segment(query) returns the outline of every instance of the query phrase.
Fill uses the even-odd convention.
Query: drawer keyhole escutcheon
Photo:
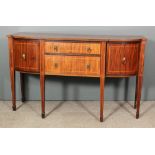
[[[87,49],[88,54],[89,52],[90,54],[92,50],[89,46]]]
[[[123,57],[122,60],[122,62],[125,66],[126,62],[126,57]]]
[[[54,63],[54,67],[57,68],[58,68],[58,63]]]
[[[89,71],[91,66],[90,65],[90,64],[87,64],[86,67]]]
[[[54,46],[54,51],[57,52],[58,52],[58,46]]]
[[[24,53],[23,52],[22,57],[25,61],[26,59],[26,54]]]

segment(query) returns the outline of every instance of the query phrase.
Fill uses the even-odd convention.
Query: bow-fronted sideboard
[[[45,75],[69,76],[92,77],[100,78],[100,121],[103,122],[104,100],[104,85],[106,77],[114,77],[121,78],[133,76],[136,76],[136,85],[135,102],[134,106],[136,109],[136,118],[139,118],[140,102],[143,76],[144,64],[144,54],[146,41],[147,41],[145,37],[133,36],[106,36],[74,35],[43,33],[18,33],[8,36],[9,49],[10,71],[11,80],[12,100],[12,107],[15,112],[16,108],[16,103],[15,80],[15,74],[18,70],[20,74],[22,101],[24,101],[24,74],[39,74],[40,78],[42,117],[45,118]]]

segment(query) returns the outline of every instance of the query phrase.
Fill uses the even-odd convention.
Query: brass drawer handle
[[[57,68],[58,68],[58,63],[54,63],[54,67]]]
[[[90,54],[92,50],[89,46],[87,49],[88,54],[89,52]]]
[[[90,64],[86,64],[86,67],[89,71],[91,67],[91,65]]]
[[[123,57],[122,62],[125,66],[126,63],[126,57]]]
[[[54,46],[54,51],[57,52],[58,50],[58,46]]]
[[[22,57],[25,61],[26,59],[26,54],[24,53],[23,52]]]

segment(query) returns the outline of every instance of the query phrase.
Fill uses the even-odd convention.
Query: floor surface
[[[134,102],[127,102],[121,101],[115,102],[105,102],[104,117],[104,122],[102,123],[99,122],[99,101],[68,101],[64,102],[60,101],[46,101],[46,118],[44,119],[41,118],[41,107],[39,101],[30,101],[25,103],[17,102],[17,111],[12,111],[11,105],[11,101],[0,101],[0,127],[3,128],[150,128],[155,127],[155,101],[149,101],[141,103],[141,109],[140,118],[137,120],[135,117],[136,111],[133,107]]]

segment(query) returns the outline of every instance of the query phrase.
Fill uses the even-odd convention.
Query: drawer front
[[[100,54],[100,44],[98,43],[78,43],[62,42],[46,42],[45,45],[45,52],[48,53],[61,53],[76,54]]]
[[[46,55],[45,58],[45,74],[52,75],[60,75],[81,76],[91,76],[98,77],[100,74],[100,57],[90,57],[72,56],[50,56]]]
[[[14,46],[15,62],[15,68],[18,70],[24,71],[28,71],[39,72],[39,42],[35,41],[30,41],[26,40],[22,41],[18,40],[15,40],[14,42]]]
[[[138,66],[139,52],[140,44],[138,43],[118,44],[120,43],[109,43],[107,46],[107,55],[106,62],[107,60],[106,74],[109,75],[120,75],[125,76],[130,75],[134,75],[136,74],[138,70]]]

